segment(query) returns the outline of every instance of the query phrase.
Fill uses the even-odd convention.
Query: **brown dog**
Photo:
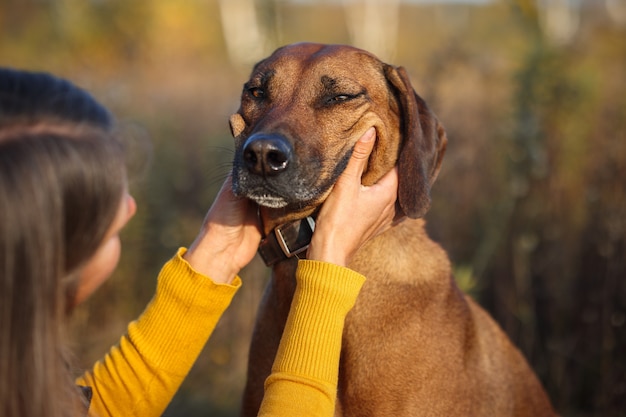
[[[310,221],[300,221],[315,212],[348,162],[355,141],[371,126],[376,127],[377,141],[362,182],[371,185],[397,164],[399,172],[398,206],[410,218],[371,241],[358,252],[351,267],[368,277],[356,303],[345,322],[336,416],[551,416],[555,414],[540,384],[525,360],[493,320],[455,285],[446,253],[426,235],[422,218],[430,206],[430,187],[438,173],[447,142],[443,127],[411,86],[405,69],[387,65],[366,51],[346,46],[310,44],[296,44],[281,48],[255,66],[249,81],[244,85],[240,110],[229,120],[236,145],[233,173],[234,192],[258,202],[266,236],[259,250],[274,271],[261,304],[250,352],[248,379],[242,406],[242,416],[256,416],[263,394],[263,382],[270,372],[290,306],[295,284],[294,275],[297,259],[290,255],[306,248],[306,239],[310,234]]]

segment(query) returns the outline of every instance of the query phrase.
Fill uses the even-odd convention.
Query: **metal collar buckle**
[[[308,249],[315,227],[315,220],[311,217],[306,217],[305,219],[279,226],[274,229],[278,244],[287,258],[297,255]]]
[[[278,226],[265,238],[261,241],[258,251],[261,256],[269,267],[275,263],[295,256],[299,258],[304,257],[309,246],[315,227],[315,221],[311,216],[306,218]]]

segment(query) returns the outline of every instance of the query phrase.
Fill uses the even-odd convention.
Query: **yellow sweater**
[[[76,381],[78,385],[91,387],[93,392],[89,413],[93,417],[120,416],[161,416],[195,361],[241,284],[241,279],[237,276],[231,285],[216,284],[207,277],[195,271],[182,257],[186,250],[182,247],[160,272],[155,295],[139,319],[129,324],[127,332],[103,359]],[[363,276],[349,269],[317,261],[299,261],[296,279],[298,283],[285,330],[271,375],[265,383],[265,395],[259,416],[330,416],[334,413],[341,340],[345,316],[352,307],[364,280]]]

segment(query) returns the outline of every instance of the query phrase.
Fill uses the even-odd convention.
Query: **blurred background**
[[[234,150],[226,119],[238,108],[239,94],[253,64],[282,44],[303,41],[352,44],[375,53],[386,62],[407,67],[416,90],[438,115],[448,131],[448,150],[433,195],[434,205],[427,216],[429,232],[450,254],[458,283],[488,309],[530,361],[563,417],[626,416],[626,0],[355,0],[351,1],[275,0],[0,0],[0,65],[53,72],[89,90],[117,115],[138,156],[132,188],[140,210],[123,234],[125,248],[120,268],[93,298],[78,310],[73,321],[73,347],[85,368],[107,351],[151,298],[160,266],[180,247],[191,243],[230,165]],[[256,259],[242,274],[245,283],[165,416],[233,416],[237,413],[255,310],[269,271]]]

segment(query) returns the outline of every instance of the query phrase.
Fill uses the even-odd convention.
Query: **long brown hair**
[[[87,412],[81,405],[81,394],[74,384],[66,354],[65,331],[68,296],[72,295],[80,267],[95,253],[113,220],[124,188],[125,174],[123,147],[113,132],[113,120],[109,113],[87,93],[67,81],[43,73],[32,73],[0,68],[0,415],[7,417],[74,417]]]

